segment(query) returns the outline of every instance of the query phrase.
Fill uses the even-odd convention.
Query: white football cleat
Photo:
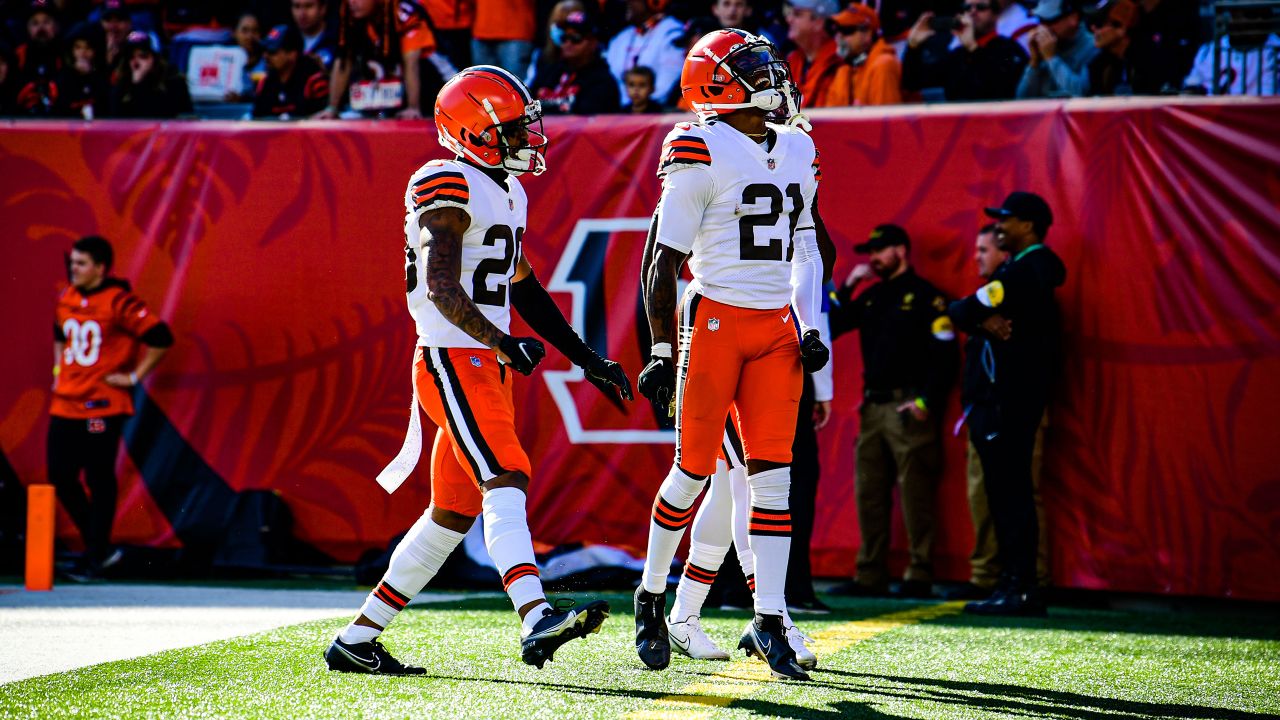
[[[795,653],[797,664],[805,670],[814,670],[817,665],[816,655],[807,647],[807,643],[814,642],[813,638],[794,625],[788,625],[785,629],[785,633],[788,643]]]
[[[683,621],[677,622],[668,619],[667,624],[671,647],[680,653],[694,659],[705,660],[728,660],[730,657],[728,653],[722,650],[709,638],[701,627],[699,616],[693,615]]]

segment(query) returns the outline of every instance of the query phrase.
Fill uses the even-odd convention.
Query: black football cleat
[[[635,591],[634,600],[636,631],[636,649],[641,660],[649,669],[662,670],[669,666],[671,648],[665,614],[665,593],[649,593],[641,586]]]
[[[330,671],[390,675],[420,675],[426,672],[425,668],[405,665],[394,658],[377,639],[361,643],[348,644],[336,638],[323,655]]]
[[[797,662],[796,655],[785,634],[781,616],[757,614],[753,620],[749,622],[738,645],[749,656],[755,656],[767,662],[774,678],[810,681],[810,677]]]
[[[526,635],[521,636],[522,661],[541,669],[547,661],[552,660],[556,650],[567,642],[598,632],[603,622],[609,615],[609,604],[603,600],[592,601],[575,610],[573,599],[562,598],[557,600],[554,607],[545,609],[543,616]]]
[[[1047,609],[1043,597],[1039,589],[1018,590],[1016,586],[1009,586],[998,589],[986,600],[967,603],[963,609],[966,614],[986,616],[1047,617]]]

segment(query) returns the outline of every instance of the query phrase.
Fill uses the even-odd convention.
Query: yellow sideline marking
[[[710,717],[716,710],[753,695],[774,679],[765,663],[753,658],[740,658],[730,662],[705,680],[689,684],[676,692],[654,700],[653,707],[626,715],[629,720],[691,720]],[[880,634],[925,621],[961,612],[965,602],[946,602],[839,624],[813,635],[814,643],[810,646],[819,659],[819,674],[823,660],[851,646]]]

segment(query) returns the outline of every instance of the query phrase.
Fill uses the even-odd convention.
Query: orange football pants
[[[775,310],[755,310],[721,303],[692,292],[686,294],[681,311],[679,355],[677,365],[677,428],[676,464],[689,474],[703,476],[712,474],[725,437],[726,420],[731,410],[740,433],[745,458],[789,464],[802,386],[802,373],[797,328],[789,305]]]
[[[461,348],[430,348],[418,347],[414,358],[414,387],[418,402],[438,429],[433,446],[431,470],[432,504],[439,508],[474,517],[483,511],[480,484],[513,470],[531,477],[531,464],[516,435],[510,371],[501,366],[492,350]]]

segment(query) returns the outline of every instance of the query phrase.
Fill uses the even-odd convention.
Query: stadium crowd
[[[1185,0],[884,0],[843,4],[834,0],[302,0],[0,0],[0,115],[29,117],[228,118],[428,117],[435,92],[455,70],[473,64],[496,64],[525,79],[550,114],[646,113],[680,109],[679,74],[687,49],[707,32],[723,27],[738,27],[762,34],[785,52],[806,108],[1049,97],[1173,94],[1276,94],[1278,38],[1273,6],[1242,10],[1234,27],[1214,44],[1209,2]]]

